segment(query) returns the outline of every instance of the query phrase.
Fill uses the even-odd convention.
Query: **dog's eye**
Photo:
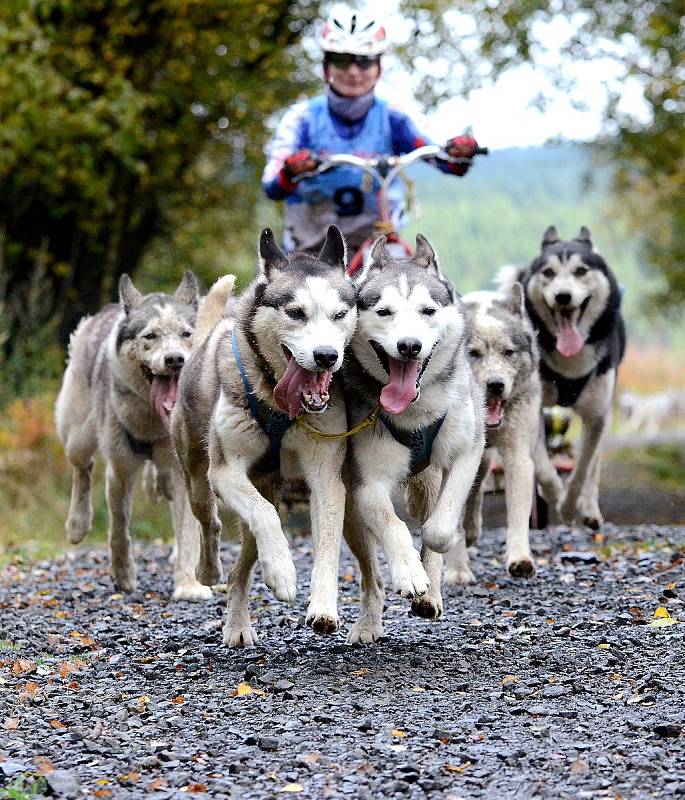
[[[482,354],[479,350],[475,349],[470,349],[468,352],[469,357],[475,359],[481,358]]]
[[[382,317],[389,316],[393,313],[391,310],[386,308],[382,308],[376,310],[377,315]]]
[[[303,321],[307,318],[303,309],[298,307],[292,307],[287,309],[286,307],[285,312],[289,318],[298,321]]]
[[[547,278],[551,278],[554,277],[554,271],[552,268],[548,267],[549,268],[545,268],[542,272],[542,275]]]
[[[188,338],[192,336],[192,332],[188,331],[183,331],[181,335],[185,338]]]
[[[427,307],[422,310],[422,314],[426,316],[433,316],[436,312],[437,309],[433,307]]]
[[[152,332],[145,334],[144,337],[147,340],[153,340],[157,338],[157,334],[153,332]]]
[[[338,321],[344,319],[348,312],[348,308],[340,311],[334,315],[334,320]]]
[[[505,357],[509,357],[513,356],[515,352],[513,349],[509,348],[508,348],[504,350],[504,355]]]
[[[587,273],[588,269],[584,266],[579,266],[575,271],[575,275],[579,277],[581,277]]]

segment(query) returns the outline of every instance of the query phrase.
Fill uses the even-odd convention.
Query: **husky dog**
[[[128,275],[122,275],[119,286],[120,304],[108,306],[95,316],[83,319],[71,338],[68,364],[56,405],[57,432],[73,469],[71,500],[65,528],[69,542],[81,542],[92,526],[91,473],[97,450],[106,460],[106,492],[109,514],[109,538],[112,576],[119,590],[132,593],[136,588],[136,567],[132,556],[129,526],[135,480],[146,459],[154,462],[158,485],[170,503],[175,536],[174,599],[208,599],[212,591],[195,580],[194,571],[199,552],[199,530],[188,505],[185,489],[168,434],[169,417],[176,398],[179,376],[189,353],[198,305],[197,281],[192,272],[187,272],[173,296],[158,293],[143,295],[136,289]]]
[[[539,357],[534,333],[525,311],[522,286],[515,282],[510,296],[493,292],[475,292],[461,297],[469,320],[468,352],[473,370],[485,396],[486,449],[467,502],[464,517],[466,545],[477,543],[482,527],[483,483],[489,472],[494,449],[498,450],[504,466],[507,524],[506,569],[514,576],[527,577],[534,574],[535,568],[530,549],[528,521],[534,485],[534,467],[533,456],[540,438],[541,387],[538,371]],[[451,584],[473,580],[465,548],[455,548],[446,558],[445,582]]]
[[[357,279],[358,324],[345,370],[345,388],[352,424],[372,416],[375,405],[380,401],[380,415],[373,426],[352,437],[348,499],[345,518],[345,536],[361,567],[362,595],[360,617],[349,633],[348,642],[372,642],[382,636],[383,585],[376,554],[377,540],[385,551],[394,591],[412,599],[414,614],[435,619],[443,612],[440,587],[441,553],[450,549],[459,538],[462,510],[480,461],[484,446],[482,394],[470,368],[465,350],[466,330],[464,312],[451,284],[442,277],[434,251],[426,238],[418,234],[414,257],[394,260],[387,255],[383,236],[373,246],[370,263]],[[391,495],[400,486],[407,486],[408,511],[422,524],[422,556],[414,548],[410,531],[394,511]]]
[[[565,523],[580,522],[593,529],[599,528],[603,521],[599,506],[600,450],[602,439],[610,421],[617,369],[625,351],[625,328],[620,312],[621,294],[614,275],[602,257],[594,250],[589,229],[582,227],[577,238],[571,241],[560,241],[555,227],[549,227],[544,235],[540,254],[518,278],[523,282],[527,310],[538,336],[541,358],[540,368],[544,406],[559,405],[572,408],[581,418],[583,425],[582,438],[576,468],[564,496],[562,485],[548,459],[535,465],[549,485],[555,484],[555,493],[560,497],[559,512]]]
[[[201,554],[196,576],[203,584],[212,585],[221,579],[219,544],[221,530],[215,495],[242,520],[242,551],[228,578],[228,609],[223,640],[229,646],[250,646],[257,640],[247,609],[252,568],[258,556],[264,580],[279,600],[295,601],[297,575],[275,505],[281,478],[303,475],[310,489],[314,561],[306,622],[322,634],[338,630],[337,588],[345,493],[341,472],[345,451],[344,440],[325,436],[346,431],[345,405],[337,376],[357,318],[354,288],[345,278],[346,247],[339,229],[331,225],[319,256],[301,253],[286,255],[279,249],[269,228],[262,232],[259,246],[260,274],[238,301],[235,321],[221,314],[228,293],[220,282],[211,289],[201,312],[198,337],[211,330],[184,368],[172,421],[172,433],[183,468],[194,512],[202,526]],[[297,418],[306,414],[306,429]]]

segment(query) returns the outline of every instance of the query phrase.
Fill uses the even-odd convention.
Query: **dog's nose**
[[[555,299],[556,303],[561,306],[568,305],[571,301],[571,294],[567,292],[560,292],[556,294]]]
[[[418,356],[422,348],[422,344],[419,340],[411,338],[404,338],[397,341],[397,348],[400,355],[406,358],[414,357]]]
[[[324,369],[332,367],[336,362],[338,358],[338,351],[332,347],[321,347],[315,349],[313,353],[315,362],[320,368]]]
[[[170,369],[177,370],[181,369],[185,361],[185,355],[179,352],[173,352],[165,355],[165,366]]]
[[[488,394],[495,396],[501,395],[504,391],[505,385],[503,380],[497,378],[487,381],[487,388]]]

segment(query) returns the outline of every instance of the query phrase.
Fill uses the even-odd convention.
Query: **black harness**
[[[563,407],[572,407],[576,402],[590,379],[603,374],[608,371],[611,365],[611,357],[608,353],[587,375],[576,378],[568,378],[552,370],[544,361],[540,361],[540,373],[542,378],[552,383],[557,390],[558,395],[556,404]]]
[[[417,430],[410,431],[398,428],[385,415],[381,413],[380,418],[388,431],[398,443],[410,450],[411,457],[410,464],[410,475],[414,476],[425,470],[430,463],[433,445],[445,419],[446,414],[425,427]]]
[[[132,452],[137,455],[144,457],[146,459],[151,460],[153,455],[153,443],[135,438],[127,429],[124,429],[129,446]]]

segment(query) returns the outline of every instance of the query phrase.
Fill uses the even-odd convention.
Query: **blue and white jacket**
[[[361,120],[354,122],[343,120],[331,111],[326,96],[322,95],[296,104],[286,112],[267,148],[267,161],[262,180],[265,195],[274,200],[285,200],[285,216],[284,245],[287,250],[316,248],[322,244],[329,224],[334,223],[340,227],[351,247],[356,248],[373,233],[373,223],[377,217],[377,183],[370,192],[363,184],[364,173],[356,168],[342,167],[293,185],[281,171],[286,158],[304,148],[322,157],[336,153],[349,153],[364,157],[379,155],[401,155],[431,142],[418,130],[409,116],[376,97],[369,111]],[[393,222],[399,228],[404,222],[404,184],[397,178],[390,187],[389,197]],[[452,164],[436,161],[436,165],[444,172],[454,172]]]

